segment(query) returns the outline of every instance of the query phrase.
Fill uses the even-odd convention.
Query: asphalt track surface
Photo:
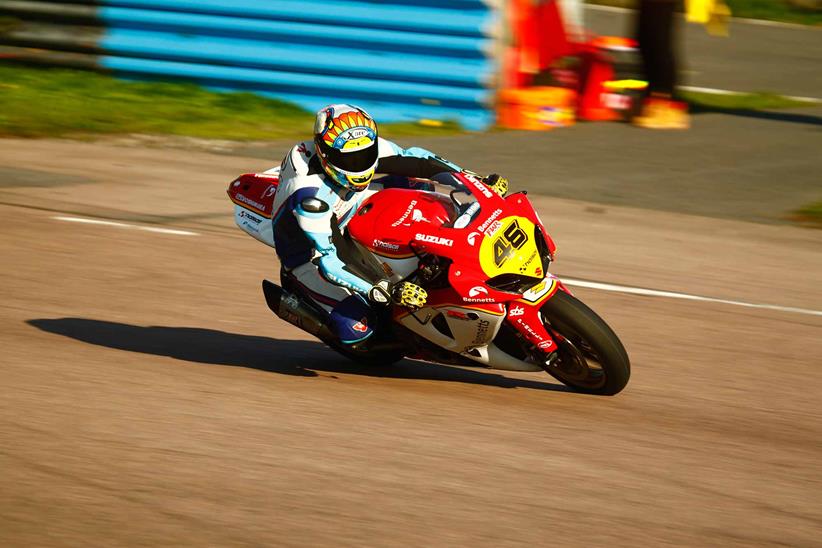
[[[653,132],[618,123],[581,123],[561,131],[543,132],[508,131],[399,141],[402,146],[423,146],[479,173],[502,173],[519,188],[548,196],[590,202],[607,206],[616,205],[776,224],[790,222],[796,210],[822,199],[822,107],[768,111],[702,112],[692,115],[692,130],[682,132]],[[208,149],[225,154],[251,156],[276,164],[292,144],[240,145],[229,143],[210,143]],[[21,178],[8,173],[8,180]]]
[[[822,29],[814,27],[735,19],[729,24],[729,37],[710,36],[700,24],[686,24],[680,19],[677,28],[681,68],[683,72],[680,84],[694,86],[746,92],[769,92],[792,96],[822,98]],[[615,9],[599,6],[587,6],[585,14],[587,27],[600,35],[632,36],[634,21],[633,10]]]
[[[364,546],[450,545],[469,546],[707,546],[818,546],[822,527],[822,381],[819,376],[822,317],[580,289],[575,292],[614,326],[632,357],[633,375],[627,390],[612,399],[570,393],[547,376],[404,361],[390,368],[359,368],[270,314],[260,295],[259,280],[277,271],[270,251],[233,227],[224,187],[236,173],[266,169],[272,162],[250,157],[73,142],[0,140],[0,380],[0,544],[7,546]],[[537,207],[560,247],[555,272],[562,276],[822,311],[822,232],[790,226],[760,224],[536,196]],[[61,216],[103,219],[135,226],[196,232],[187,236],[56,220]]]

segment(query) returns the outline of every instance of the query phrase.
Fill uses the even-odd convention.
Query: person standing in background
[[[640,114],[631,120],[636,126],[653,129],[686,129],[691,125],[686,103],[676,99],[676,91],[679,71],[676,38],[679,24],[675,13],[680,0],[639,0],[635,31],[639,46],[643,69],[648,85]],[[710,34],[720,36],[728,36],[728,21],[732,13],[724,0],[685,0],[686,17],[689,22],[702,23]]]
[[[653,129],[687,129],[690,124],[686,103],[675,100],[678,65],[675,41],[676,30],[675,14],[678,0],[639,0],[636,22],[636,35],[639,46],[643,71],[648,84],[640,113],[632,121],[636,126]]]

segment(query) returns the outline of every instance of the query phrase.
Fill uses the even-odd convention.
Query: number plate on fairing
[[[544,276],[543,267],[534,237],[535,227],[534,223],[525,217],[515,216],[510,216],[494,223],[487,229],[479,251],[480,264],[484,273],[490,278],[503,274],[518,274],[538,278]]]

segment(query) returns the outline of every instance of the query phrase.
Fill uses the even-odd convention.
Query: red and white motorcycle
[[[524,191],[500,198],[471,173],[452,174],[462,186],[449,194],[407,189],[385,189],[364,200],[343,231],[336,230],[333,239],[342,260],[365,279],[412,282],[428,290],[426,306],[414,311],[391,303],[381,311],[379,335],[382,342],[359,348],[337,344],[326,326],[326,313],[284,275],[281,287],[265,279],[262,287],[268,305],[276,315],[319,338],[347,357],[369,364],[389,364],[406,357],[448,364],[478,365],[505,370],[545,372],[580,392],[613,396],[625,387],[630,377],[629,357],[618,337],[598,315],[576,298],[559,279],[546,271],[555,256],[555,246]],[[236,224],[252,236],[273,247],[271,209],[279,178],[276,171],[265,174],[244,174],[230,184],[228,193],[235,206]]]

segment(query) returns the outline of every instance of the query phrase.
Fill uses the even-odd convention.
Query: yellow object
[[[495,183],[488,187],[500,196],[504,198],[507,193],[509,188],[509,183],[507,179],[503,177],[499,177]]]
[[[575,91],[565,88],[545,86],[516,89],[505,89],[500,92],[497,110],[499,126],[513,129],[538,130],[549,130],[557,127],[572,126],[575,120],[575,110],[577,95]]]
[[[490,278],[503,274],[515,274],[541,278],[545,275],[534,236],[535,226],[528,218],[517,216],[510,216],[494,222],[485,230],[485,236],[481,244],[479,254],[480,264],[484,273]]]
[[[607,81],[603,84],[606,89],[610,91],[635,90],[642,90],[647,88],[647,81],[628,79],[626,80],[621,80]]]
[[[670,100],[650,98],[643,106],[642,112],[631,121],[636,126],[648,129],[662,129],[677,130],[688,129],[690,126],[690,118],[685,104]]]
[[[686,0],[686,21],[704,24],[711,35],[728,36],[728,22],[731,16],[731,11],[727,4],[722,0]]]
[[[404,281],[398,292],[398,304],[415,309],[421,308],[427,303],[427,293],[425,289],[415,284]]]

